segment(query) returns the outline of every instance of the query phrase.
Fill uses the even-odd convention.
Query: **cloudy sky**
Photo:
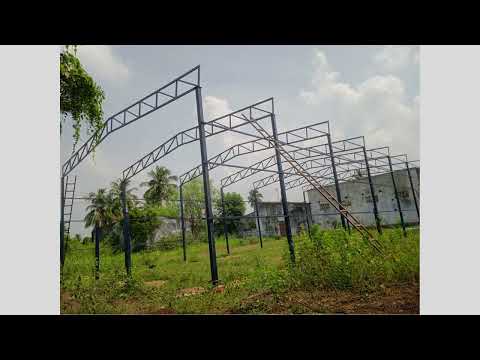
[[[367,147],[390,146],[392,154],[406,153],[411,160],[419,159],[419,48],[415,46],[80,46],[78,52],[83,65],[105,91],[106,97],[104,105],[105,119],[198,64],[201,66],[201,81],[206,121],[269,97],[274,97],[279,132],[321,121],[330,121],[333,140],[364,135]],[[102,187],[108,187],[110,182],[120,177],[121,171],[176,133],[196,125],[195,97],[192,93],[172,104],[111,135],[96,151],[95,159],[87,158],[71,174],[77,176],[77,194],[82,195]],[[200,163],[199,143],[185,145],[156,164],[168,167],[176,175],[180,175]],[[207,139],[209,157],[244,139],[241,135],[223,135]],[[72,149],[72,127],[65,126],[61,141],[61,162],[67,161]],[[241,193],[245,198],[253,181],[269,174],[253,176],[226,189]],[[261,152],[239,158],[231,162],[240,165],[249,165],[273,153]],[[230,168],[217,168],[210,173],[213,181],[217,186],[222,177],[238,170]],[[262,190],[265,200],[278,200],[278,186],[269,186]],[[85,203],[75,202],[72,219],[83,219]],[[288,200],[297,201],[302,199],[301,190],[290,190]],[[133,178],[134,187],[145,181],[147,170]],[[82,224],[72,224],[72,232],[84,233]]]

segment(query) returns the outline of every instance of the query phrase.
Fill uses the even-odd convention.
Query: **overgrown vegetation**
[[[382,294],[383,289],[395,286],[407,286],[418,288],[419,272],[419,229],[409,229],[407,238],[402,237],[401,229],[386,229],[380,238],[385,250],[385,256],[378,255],[356,234],[349,235],[341,230],[323,230],[313,226],[312,241],[305,233],[295,237],[296,259],[295,267],[290,264],[286,239],[263,238],[264,246],[261,250],[257,238],[230,238],[231,255],[227,255],[223,238],[217,238],[217,251],[219,276],[225,287],[223,291],[215,291],[209,284],[210,278],[208,248],[204,242],[190,244],[187,251],[187,263],[183,263],[181,247],[168,250],[140,251],[133,254],[133,274],[130,280],[125,275],[123,253],[113,253],[111,246],[102,243],[100,265],[101,269],[100,280],[94,281],[94,257],[93,244],[88,243],[84,245],[72,239],[62,276],[62,312],[75,313],[273,313],[336,312],[334,305],[311,306],[313,302],[318,301],[331,291],[337,292],[332,301],[342,294],[366,299],[365,294]]]
[[[238,234],[240,227],[240,218],[232,219],[228,219],[228,217],[239,217],[245,215],[246,207],[244,201],[242,197],[239,193],[232,192],[228,192],[224,194],[224,201],[222,206],[221,198],[216,199],[215,203],[214,203],[217,216],[220,217],[215,222],[215,227],[217,234],[223,234],[224,228],[225,223],[227,232],[231,234],[233,233]],[[226,217],[225,222],[223,217]]]
[[[60,109],[62,117],[60,124],[60,131],[62,131],[62,124],[70,114],[73,122],[72,125],[74,130],[73,137],[74,140],[73,151],[80,138],[80,132],[83,124],[87,126],[88,135],[101,131],[103,124],[103,112],[102,105],[105,98],[104,92],[99,85],[97,85],[90,75],[86,72],[77,56],[77,46],[67,46],[60,54]]]
[[[358,236],[349,236],[343,229],[327,230],[322,230],[315,224],[312,228],[312,242],[303,234],[297,242],[296,265],[289,267],[289,274],[292,281],[291,285],[304,288],[318,287],[343,290],[348,289],[359,291],[366,291],[373,290],[383,285],[399,282],[419,282],[419,245],[418,232],[409,231],[406,238],[402,237],[402,232],[400,228],[385,231],[379,239],[383,246],[383,251],[381,255],[364,240]]]

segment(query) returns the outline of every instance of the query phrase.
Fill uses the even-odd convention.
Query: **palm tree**
[[[253,189],[249,191],[248,200],[248,201],[252,208],[255,208],[255,200],[257,200],[257,202],[262,201],[260,200],[264,197],[263,196],[259,191],[258,189]]]
[[[121,191],[123,183],[125,186],[126,192],[125,196],[128,208],[130,209],[135,208],[137,204],[136,199],[137,201],[137,196],[132,192],[138,189],[134,188],[129,188],[130,184],[130,180],[125,180],[119,179],[111,183],[111,188],[109,192],[109,196],[113,206],[113,212],[121,218],[122,214]]]
[[[172,176],[170,170],[165,167],[161,166],[161,167],[158,166],[147,174],[151,178],[146,182],[141,183],[141,186],[147,186],[148,188],[144,194],[145,200],[149,203],[159,203],[163,205],[164,201],[169,199],[170,196],[175,192],[176,186],[175,182],[178,180],[178,176]]]
[[[85,227],[95,226],[99,228],[104,228],[109,226],[115,221],[116,217],[113,208],[111,198],[107,192],[107,189],[101,188],[95,193],[93,192],[89,193],[88,197],[91,203],[91,204],[86,207],[87,213],[84,219],[85,221]]]

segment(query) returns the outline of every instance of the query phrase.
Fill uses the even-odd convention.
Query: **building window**
[[[342,200],[342,205],[346,207],[351,206],[352,204],[350,200],[344,200],[343,202]]]
[[[319,201],[319,206],[321,210],[329,210],[330,208],[330,204],[328,203],[320,203]]]

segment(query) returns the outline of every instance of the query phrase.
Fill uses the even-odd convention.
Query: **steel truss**
[[[329,151],[328,148],[328,143],[316,145],[292,151],[291,154],[296,161],[308,159],[312,164],[316,164],[320,166],[330,162],[330,156],[319,155],[311,150],[318,150],[324,153]],[[276,165],[275,155],[273,155],[256,163],[251,166],[252,170],[242,170],[229,175],[220,180],[221,187],[224,188],[253,175],[258,172],[253,170],[260,166],[263,168],[267,168]],[[356,138],[351,138],[335,142],[337,145],[341,143],[346,148],[348,144],[352,144],[351,140],[364,139],[361,137]],[[336,151],[348,151],[343,149]]]
[[[62,168],[62,176],[66,176],[104,140],[110,134],[132,123],[177,100],[193,91],[200,86],[200,66],[198,65],[165,85],[146,96],[124,109],[107,119],[100,130],[96,132],[65,162]]]
[[[226,165],[227,162],[237,157],[273,148],[269,142],[264,139],[258,139],[257,139],[234,145],[209,159],[209,168],[210,170],[222,165]],[[279,133],[279,137],[287,144],[294,144],[309,140],[325,137],[327,134],[322,128],[328,126],[328,122],[322,122]],[[186,172],[179,177],[180,183],[182,185],[198,177],[202,174],[200,165]]]
[[[186,131],[194,131],[195,136],[190,136],[188,142],[192,142],[198,139],[200,142],[203,182],[206,208],[207,230],[212,278],[212,283],[217,284],[218,280],[215,245],[213,233],[213,213],[212,209],[209,185],[209,167],[213,162],[208,160],[205,140],[207,137],[220,134],[226,131],[231,131],[255,137],[261,140],[261,137],[242,132],[236,129],[245,125],[257,123],[262,120],[269,118],[272,122],[272,127],[276,136],[276,125],[274,121],[274,107],[273,98],[267,99],[241,109],[207,122],[203,122],[203,112],[201,94],[201,89],[197,87],[196,92],[198,123],[198,127]],[[183,132],[178,134],[146,155],[122,172],[124,181],[131,178],[153,164],[161,158],[175,149],[186,143],[178,143],[178,135],[186,133]],[[293,241],[287,220],[287,238],[289,242],[292,258],[293,260]],[[184,239],[184,225],[182,222],[182,236]],[[183,205],[181,196],[181,211],[183,214]],[[279,171],[281,171],[281,164],[278,164]],[[286,194],[283,198],[286,205]],[[288,213],[284,216],[288,221]],[[129,217],[125,216],[126,223]],[[182,194],[182,190],[180,186],[180,194]],[[292,136],[299,136],[292,133]],[[166,144],[171,144],[166,148]],[[249,118],[245,117],[247,113]]]
[[[131,271],[131,258],[129,218],[125,195],[125,182],[178,148],[198,140],[200,144],[201,164],[180,176],[180,209],[182,224],[182,236],[185,261],[185,229],[183,209],[183,184],[203,175],[205,203],[205,217],[207,228],[212,284],[218,283],[215,243],[213,233],[213,217],[209,180],[209,171],[219,166],[235,167],[242,170],[221,179],[221,196],[223,207],[224,188],[259,172],[269,172],[273,174],[254,183],[255,190],[279,181],[282,198],[283,215],[285,219],[287,237],[291,258],[295,261],[294,247],[289,218],[286,190],[302,186],[305,204],[305,183],[310,184],[311,188],[315,189],[337,209],[343,224],[351,224],[379,250],[379,244],[368,231],[342,204],[338,181],[345,181],[352,176],[352,172],[366,170],[373,199],[375,199],[371,174],[390,172],[402,220],[402,225],[405,231],[393,172],[394,167],[402,164],[397,160],[404,155],[391,156],[387,147],[366,150],[363,136],[332,142],[329,125],[327,121],[280,133],[277,132],[273,98],[269,98],[207,122],[203,118],[203,112],[200,81],[200,66],[197,66],[106,120],[101,129],[91,136],[67,161],[62,168],[61,182],[62,186],[61,241],[61,262],[63,266],[64,255],[63,236],[65,232],[64,211],[65,203],[64,178],[111,133],[159,109],[195,90],[198,125],[178,133],[144,156],[122,172],[122,190],[123,232],[125,240],[125,266],[129,275]],[[229,131],[255,138],[255,139],[235,145],[208,159],[207,155],[206,138],[223,133]],[[276,154],[247,167],[227,163],[239,156],[272,148]],[[295,145],[306,141],[327,137],[328,143],[308,147]],[[259,123],[267,118],[271,122],[272,134],[268,133]],[[332,183],[332,176],[336,189],[336,199],[323,187]],[[251,125],[255,130],[257,135],[238,130],[245,125]],[[261,247],[262,241],[259,222],[258,204],[254,203]],[[381,232],[376,204],[374,200],[373,202],[378,231]],[[413,185],[407,160],[405,155],[405,163],[413,192]],[[301,177],[285,183],[284,179],[297,176]],[[287,162],[290,166],[283,169],[283,162]],[[97,243],[100,237],[99,233],[94,235]],[[415,205],[419,214],[418,206],[414,192]],[[229,252],[228,239],[225,228],[225,235]],[[278,170],[271,170],[275,165]],[[307,224],[310,229],[307,215]]]
[[[334,206],[345,219],[377,250],[381,252],[381,245],[365,227],[334,197],[322,186],[317,182],[316,178],[312,177],[301,164],[300,164],[282,147],[286,144],[282,144],[278,139],[275,126],[272,126],[273,130],[273,136],[270,135],[260,124],[252,122],[251,125],[262,137],[269,140],[275,147],[277,159],[277,163],[279,166],[279,179],[281,187],[282,199],[286,199],[286,193],[284,181],[283,170],[281,166],[281,157],[283,157],[292,167],[297,173],[303,177],[333,206]],[[288,220],[288,206],[286,202],[282,201],[284,217]],[[287,238],[291,235],[289,226],[287,226]],[[293,243],[289,243],[292,256],[293,250]],[[272,115],[272,125],[274,125],[273,121],[274,117]]]
[[[182,146],[191,143],[200,139],[199,125],[191,128],[178,133],[147,154],[127,168],[122,173],[122,179],[130,179],[167,155]],[[204,123],[205,129],[205,138],[220,134],[229,131],[233,131],[238,128],[247,125],[246,121],[238,122],[238,115],[245,111],[255,114],[260,113],[258,117],[252,120],[257,122],[268,118],[271,115],[263,115],[266,110],[259,108],[271,103],[272,99],[270,98],[215,119]],[[258,150],[262,148],[262,142],[257,142],[251,146],[256,146]],[[201,169],[203,165],[199,165],[198,168]],[[202,175],[201,170],[197,176]]]
[[[61,267],[63,267],[65,259],[65,221],[64,211],[65,199],[65,177],[73,171],[108,135],[173,102],[193,91],[199,92],[200,86],[200,66],[198,65],[146,96],[107,119],[99,130],[89,137],[85,143],[63,164],[61,174],[61,205],[60,228],[60,257]],[[130,256],[126,250],[125,257]],[[126,264],[131,262],[126,259]],[[130,273],[128,267],[126,273]]]

